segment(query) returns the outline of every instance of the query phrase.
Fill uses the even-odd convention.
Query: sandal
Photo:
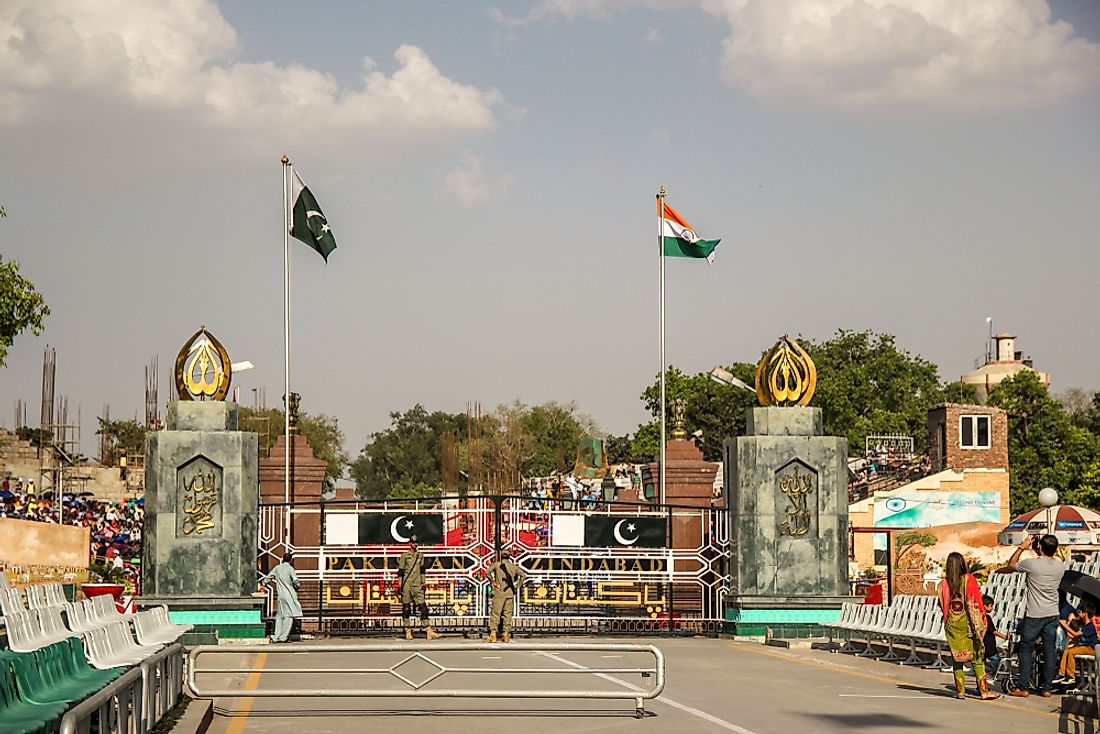
[[[989,692],[980,696],[979,700],[986,701],[990,701],[1000,699],[1001,695],[993,692]]]

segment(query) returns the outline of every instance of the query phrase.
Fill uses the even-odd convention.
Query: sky
[[[462,413],[468,403],[574,401],[607,432],[628,433],[648,417],[639,396],[659,371],[656,190],[705,238],[722,238],[715,263],[676,259],[666,262],[667,362],[691,373],[757,357],[784,333],[824,340],[841,328],[894,333],[901,348],[935,362],[945,380],[958,379],[984,354],[988,316],[1051,376],[1053,390],[1100,390],[1100,345],[1092,322],[1100,305],[1100,2],[1083,0],[546,0],[500,3],[233,0],[6,0],[0,4],[0,200],[0,257],[17,260],[52,308],[43,334],[18,336],[0,373],[0,426],[13,427],[15,399],[23,399],[36,426],[44,347],[57,351],[57,393],[82,408],[83,452],[95,454],[95,417],[107,403],[114,419],[144,413],[144,366],[159,355],[163,406],[176,351],[204,324],[237,360],[257,366],[234,377],[245,405],[262,386],[272,408],[283,392],[283,154],[322,205],[339,247],[327,261],[292,239],[292,384],[306,412],[337,416],[352,456],[398,412],[414,406]]]

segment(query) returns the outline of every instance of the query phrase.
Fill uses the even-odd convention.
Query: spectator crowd
[[[624,463],[611,468],[605,477],[592,479],[579,478],[567,473],[532,479],[521,488],[522,495],[528,499],[526,508],[537,510],[554,509],[575,510],[600,510],[609,502],[619,500],[624,491],[633,488],[640,489],[641,477],[639,467]]]
[[[131,582],[139,576],[144,511],[142,499],[126,499],[121,502],[101,501],[90,495],[64,495],[59,502],[52,492],[36,493],[33,481],[24,482],[21,478],[8,477],[0,481],[0,517],[90,528],[91,559],[120,570]]]

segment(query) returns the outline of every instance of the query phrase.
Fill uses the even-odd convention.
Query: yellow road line
[[[732,648],[743,651],[821,669],[833,670],[854,676],[898,685],[902,684],[913,685],[897,678],[859,671],[813,659],[805,659],[750,646],[744,643],[729,643]],[[1043,716],[1060,716],[1063,712],[1057,711],[1040,711],[1032,708],[1015,705],[1001,700],[980,702],[986,705],[993,705],[1017,711]]]
[[[225,734],[243,734],[248,718],[248,716],[255,698],[249,697],[241,699],[241,704],[229,722]],[[258,688],[262,673],[257,670],[248,674],[243,689],[248,690],[254,690]],[[253,667],[259,669],[264,667],[268,655],[265,651],[258,654]]]

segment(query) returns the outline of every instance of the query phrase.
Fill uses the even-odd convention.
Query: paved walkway
[[[1096,720],[1064,711],[1061,698],[1002,699],[991,702],[954,699],[950,673],[910,668],[804,648],[786,650],[753,643],[711,639],[644,639],[629,641],[657,645],[666,655],[666,686],[661,698],[646,702],[647,718],[634,720],[632,700],[612,701],[484,699],[478,700],[386,698],[228,698],[216,700],[212,734],[322,734],[415,731],[419,734],[452,734],[465,728],[477,734],[539,734],[543,732],[736,732],[746,734],[805,732],[964,732],[978,734],[1057,732],[1064,734],[1092,734],[1099,731]],[[285,668],[376,667],[388,652],[353,657],[347,653],[269,654],[262,648],[249,648],[239,656],[218,656],[216,664],[263,668],[263,672],[201,679],[247,690],[378,684],[346,675],[275,673]],[[518,651],[507,662],[541,670],[572,665],[633,667],[643,661],[580,652],[545,654]],[[647,685],[639,675],[621,674],[605,676],[569,675],[569,686],[605,690]],[[474,650],[442,654],[467,667],[499,666],[497,651]],[[551,685],[561,680],[537,673],[506,683],[509,687]],[[448,687],[493,684],[470,673],[466,680],[449,679]],[[428,672],[402,668],[413,678]],[[601,641],[628,642],[618,637]]]

